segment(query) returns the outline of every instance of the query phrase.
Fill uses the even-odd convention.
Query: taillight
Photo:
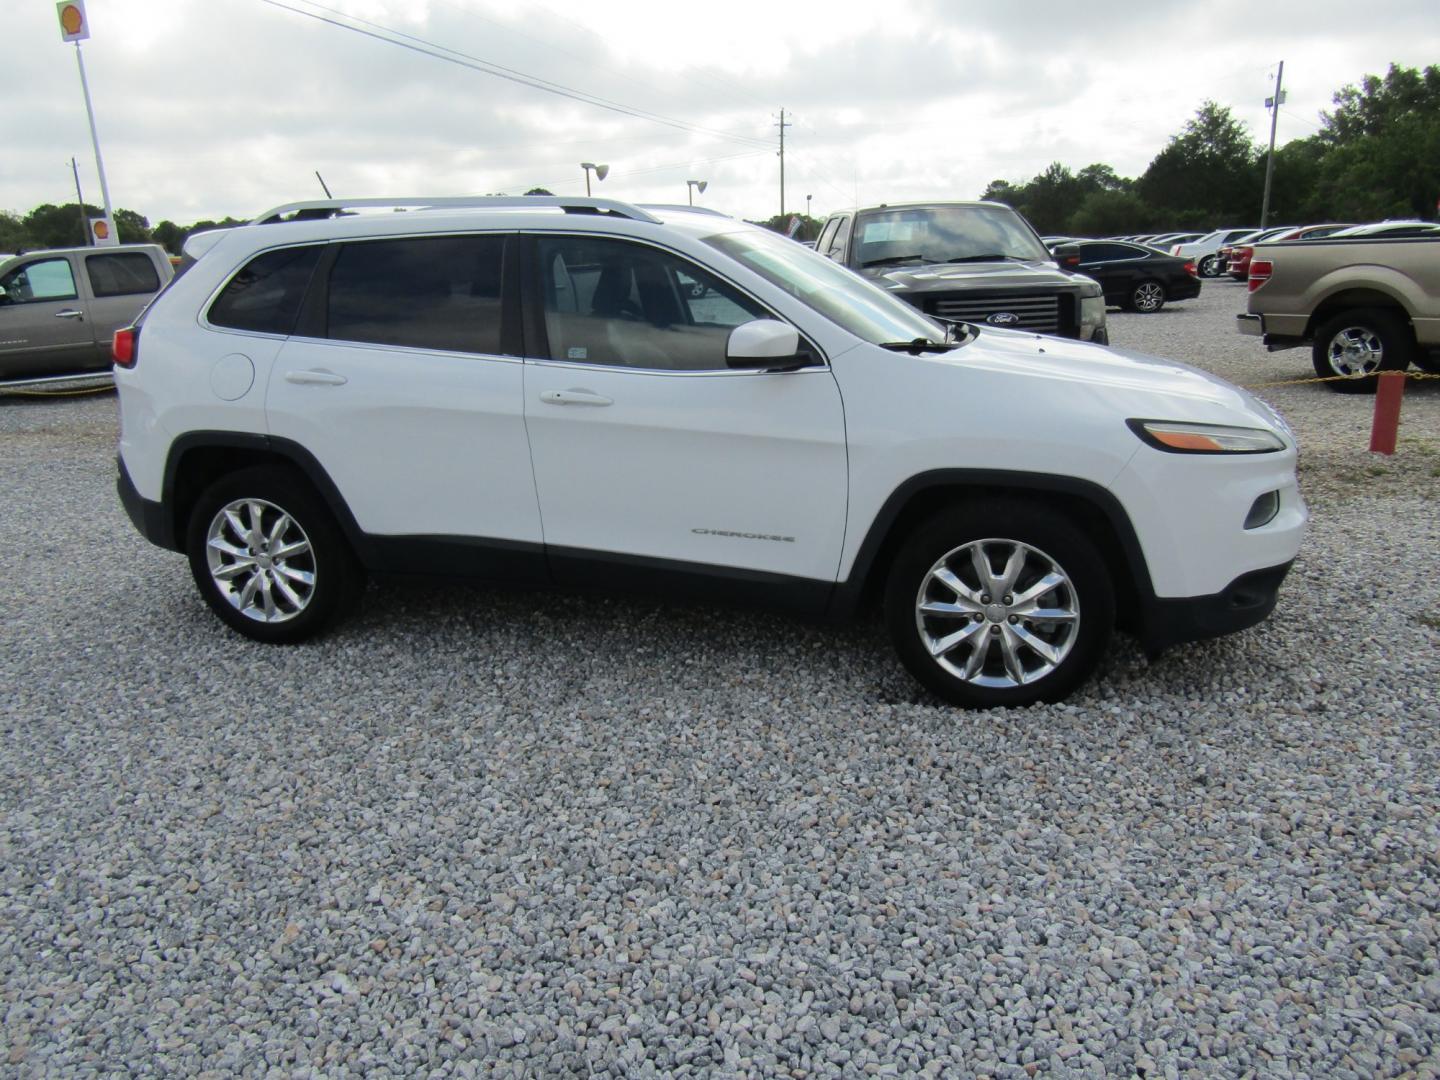
[[[1080,266],[1080,256],[1076,255],[1063,256],[1059,261],[1062,267],[1072,268]]]
[[[112,341],[112,357],[116,366],[128,369],[135,367],[138,357],[137,351],[139,331],[137,327],[132,326],[117,330],[114,334]]]
[[[1180,255],[1180,247],[1182,246],[1177,244],[1172,246],[1170,253],[1175,256]]]
[[[1183,265],[1183,270],[1192,277],[1198,277],[1198,273],[1196,265],[1193,261],[1186,261]]]
[[[1254,292],[1270,279],[1273,272],[1273,263],[1269,260],[1262,260],[1252,259],[1249,266],[1248,287],[1248,292]]]

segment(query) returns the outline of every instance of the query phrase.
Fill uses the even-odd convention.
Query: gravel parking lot
[[[1306,384],[1263,389],[1297,429],[1313,526],[1273,618],[1253,631],[1146,660],[1130,640],[1117,640],[1102,676],[1064,705],[969,715],[922,697],[893,658],[878,625],[830,629],[763,613],[441,586],[373,588],[359,617],[316,645],[267,649],[227,632],[197,598],[182,557],[149,547],[131,528],[114,495],[115,398],[0,398],[7,499],[0,520],[0,658],[6,681],[0,766],[0,1069],[16,1075],[529,1075],[1440,1076],[1440,920],[1440,380],[1411,383],[1396,457],[1367,453],[1371,402]],[[1153,316],[1111,314],[1116,344],[1194,362],[1247,385],[1310,376],[1307,352],[1269,354],[1232,327],[1245,289],[1223,280]]]

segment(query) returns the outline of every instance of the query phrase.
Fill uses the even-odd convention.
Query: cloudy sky
[[[762,219],[780,210],[777,114],[786,110],[786,209],[822,214],[852,204],[927,198],[976,198],[991,179],[1026,180],[1056,159],[1075,169],[1099,160],[1135,177],[1207,97],[1232,108],[1259,140],[1269,135],[1265,99],[1282,59],[1288,100],[1279,116],[1279,142],[1312,134],[1335,89],[1389,66],[1440,63],[1438,0],[1152,0],[1148,3],[936,0],[728,0],[718,5],[632,0],[86,0],[92,37],[83,48],[112,200],[158,221],[253,215],[283,201],[321,197],[316,169],[338,196],[516,193],[541,185],[561,194],[584,193],[581,160],[610,164],[611,174],[594,193],[635,201],[685,202],[687,178],[710,182],[700,202],[733,215]],[[2,0],[0,9],[0,81],[7,104],[0,121],[0,208],[18,212],[75,198],[69,160],[76,156],[87,202],[101,201],[73,46],[62,44],[54,0]],[[498,67],[571,98],[476,69]],[[416,50],[450,51],[451,63]]]

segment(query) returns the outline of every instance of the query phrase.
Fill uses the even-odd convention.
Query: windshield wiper
[[[926,261],[923,255],[917,254],[907,254],[877,259],[866,261],[861,263],[861,268],[867,268],[875,266],[895,264],[913,261]]]
[[[936,342],[928,338],[919,337],[909,341],[879,343],[881,347],[891,351],[904,352],[914,355],[919,355],[926,352],[947,352],[959,347],[959,343],[945,342]]]
[[[998,253],[984,253],[954,258],[946,260],[947,263],[963,263],[987,261],[1032,261],[1023,256]]]

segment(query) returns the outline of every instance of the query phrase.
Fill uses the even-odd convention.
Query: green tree
[[[1137,193],[1176,226],[1208,227],[1214,223],[1258,220],[1263,192],[1263,159],[1243,123],[1236,119],[1227,108],[1208,100],[1151,163],[1135,185]]]
[[[525,192],[525,195],[530,196],[553,196],[554,193],[542,187],[535,187]]]
[[[1322,130],[1317,138],[1327,149],[1319,168],[1318,197],[1337,218],[1364,220],[1395,216],[1432,217],[1440,194],[1440,66],[1431,65],[1421,70],[1391,66],[1383,79],[1367,74],[1360,86],[1348,85],[1334,95],[1335,111],[1322,115]]]
[[[0,253],[9,254],[17,253],[35,246],[25,225],[23,220],[19,215],[9,212],[0,211]]]
[[[1131,233],[1138,229],[1151,228],[1157,216],[1156,211],[1134,192],[1115,190],[1097,190],[1086,195],[1070,217],[1066,233],[1080,236],[1105,236]]]
[[[152,235],[147,217],[126,208],[117,208],[114,213],[114,219],[119,241],[123,243],[148,243],[152,241]]]
[[[80,246],[89,243],[88,228],[82,221],[79,204],[71,203],[60,206],[46,203],[33,209],[25,216],[24,225],[31,238],[33,245],[38,248],[54,248]],[[103,208],[85,204],[85,213],[89,218],[103,215]]]

